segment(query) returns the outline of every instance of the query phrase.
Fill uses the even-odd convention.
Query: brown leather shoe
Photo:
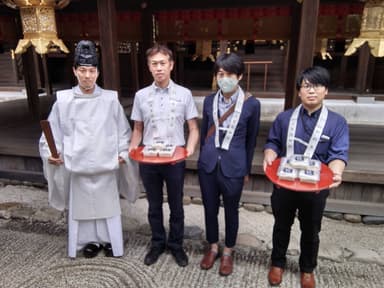
[[[221,261],[219,270],[219,274],[222,276],[227,276],[231,274],[233,270],[233,259],[231,255],[222,254],[224,255],[221,257]]]
[[[202,269],[207,270],[212,268],[216,259],[218,258],[218,252],[217,252],[210,250],[205,253],[203,258],[200,263],[201,270]]]
[[[306,273],[302,272],[301,275],[301,288],[315,288],[315,282],[314,273]]]
[[[269,270],[268,277],[269,284],[272,286],[276,286],[280,284],[282,282],[282,278],[284,270],[284,269],[279,267],[273,266],[271,266]]]

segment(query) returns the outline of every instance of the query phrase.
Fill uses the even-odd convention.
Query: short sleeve
[[[140,94],[136,93],[134,99],[133,107],[132,109],[131,116],[131,120],[136,121],[143,121],[143,116],[141,112],[140,106]]]

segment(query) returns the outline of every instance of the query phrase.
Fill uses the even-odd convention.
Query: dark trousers
[[[271,198],[272,209],[275,220],[273,231],[272,265],[279,267],[284,268],[286,263],[286,254],[290,239],[291,227],[295,219],[296,211],[298,211],[298,217],[300,224],[301,233],[300,242],[300,253],[299,264],[301,272],[311,273],[317,265],[317,259],[319,247],[319,235],[321,228],[321,223],[324,210],[326,204],[326,200],[329,194],[329,190],[323,190],[318,193],[300,192],[296,192],[280,188],[274,188]]]
[[[140,164],[140,173],[146,192],[149,205],[148,212],[148,220],[151,228],[152,234],[151,242],[153,247],[165,248],[166,246],[170,249],[181,249],[183,244],[184,230],[183,192],[185,167],[185,161],[174,164],[158,165]],[[168,243],[163,222],[163,211],[162,207],[163,201],[163,185],[165,181],[168,199],[168,204],[170,209],[169,230]]]
[[[219,166],[219,164],[212,173],[206,173],[200,168],[198,172],[205,214],[205,221],[206,239],[210,244],[218,242],[219,234],[218,216],[220,204],[220,195],[222,195],[225,215],[225,246],[230,248],[235,246],[239,224],[239,215],[238,208],[244,181],[244,177],[238,177],[228,178],[223,175]]]

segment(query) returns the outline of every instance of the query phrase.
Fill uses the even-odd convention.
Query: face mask
[[[222,91],[222,92],[226,93],[234,91],[238,84],[239,80],[231,77],[222,77],[224,78],[219,78],[217,81],[218,85]]]

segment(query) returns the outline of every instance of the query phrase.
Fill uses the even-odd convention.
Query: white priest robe
[[[97,86],[93,94],[83,94],[78,86],[71,89],[57,92],[57,99],[48,118],[50,123],[56,146],[65,165],[56,166],[48,163],[48,158],[51,154],[44,135],[41,136],[39,146],[40,154],[43,161],[44,174],[48,182],[49,196],[49,204],[57,209],[62,210],[68,207],[68,257],[76,257],[76,252],[90,242],[111,243],[114,256],[123,256],[123,246],[120,199],[119,194],[123,195],[128,201],[133,202],[137,199],[139,191],[139,176],[137,164],[128,158],[128,147],[131,134],[131,130],[123,109],[118,100],[117,92],[103,89]],[[119,164],[118,156],[125,160],[126,164]]]

